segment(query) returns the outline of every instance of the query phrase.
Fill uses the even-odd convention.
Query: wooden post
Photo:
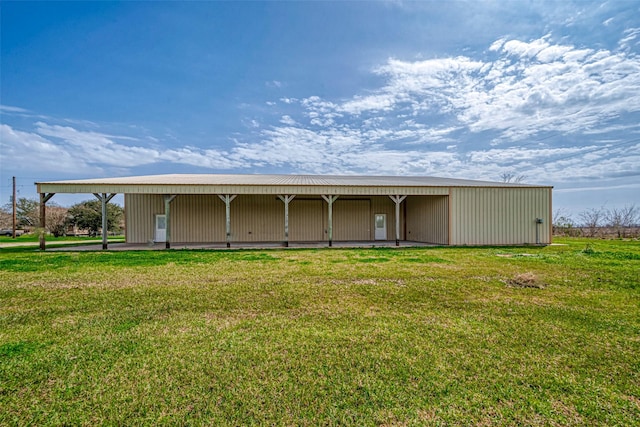
[[[285,237],[284,246],[287,247],[289,246],[289,204],[293,199],[296,195],[279,195],[278,197],[280,200],[284,202],[285,210],[285,219],[284,217],[285,223]]]
[[[171,236],[170,213],[170,203],[175,199],[176,195],[164,195],[164,203],[165,223],[166,221],[165,228],[165,248],[170,250],[171,240]]]
[[[44,193],[40,193],[40,231],[39,236],[40,250],[45,250],[46,248],[45,240],[46,228],[46,202],[51,199],[55,193],[50,193],[48,194]]]
[[[230,204],[238,195],[230,195],[217,195],[225,204],[226,212],[226,245],[228,249],[230,247],[231,237],[231,231],[230,208]]]
[[[102,221],[101,225],[102,229],[102,249],[107,251],[108,247],[108,225],[107,204],[116,194],[114,193],[109,195],[105,193],[100,194],[96,193],[93,193],[96,198],[101,202],[101,209]]]
[[[339,196],[335,195],[322,195],[322,197],[328,204],[328,231],[329,247],[332,247],[332,233],[333,229],[332,218],[332,206]]]
[[[393,196],[389,196],[395,203],[395,216],[396,246],[399,246],[400,236],[400,205],[402,201],[406,199],[406,195],[402,196],[398,195]]]

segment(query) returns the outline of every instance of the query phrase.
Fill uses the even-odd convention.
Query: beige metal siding
[[[232,241],[241,242],[255,242],[260,241],[267,242],[284,241],[284,203],[275,196],[265,195],[239,195],[231,204],[231,233]]]
[[[312,200],[295,198],[290,202],[289,209],[289,233],[290,241],[296,241],[300,242],[307,241],[320,241],[324,240],[324,228],[323,217],[327,215],[323,213],[326,208],[326,204],[320,198]]]
[[[333,240],[337,241],[362,240],[371,240],[371,224],[372,220],[371,215],[371,202],[369,199],[355,200],[345,200],[338,199],[333,205]]]
[[[448,196],[409,196],[405,201],[406,205],[407,229],[406,239],[413,241],[441,244],[448,244]]]
[[[225,241],[226,216],[224,203],[215,195],[204,195],[200,196],[186,195],[179,195],[172,201],[170,206],[171,228],[171,241],[176,242],[221,242]],[[232,201],[232,211],[234,206]]]
[[[126,241],[129,243],[146,243],[154,238],[155,230],[155,214],[164,214],[164,204],[162,195],[125,194],[125,210],[126,232]]]
[[[536,244],[536,226],[539,231],[539,238],[541,243],[548,244],[551,240],[548,223],[552,219],[548,217],[550,211],[549,200],[550,188],[452,188],[451,197],[451,244],[458,245],[471,245]],[[536,218],[542,218],[545,223],[537,226],[535,222]]]
[[[451,188],[451,196],[409,196],[401,205],[401,239],[443,244],[466,245],[536,244],[536,218],[542,218],[544,223],[538,226],[540,243],[550,243],[551,188],[469,188]],[[171,204],[171,229],[173,242],[223,242],[225,238],[225,221],[224,204],[215,194],[197,195],[178,195]],[[274,195],[239,195],[231,204],[231,223],[232,241],[282,241],[284,237],[284,204]],[[374,240],[373,218],[376,213],[387,213],[387,240],[395,239],[395,204],[386,196],[339,198],[334,204],[334,240]],[[318,241],[327,239],[327,204],[317,197],[295,197],[290,204],[290,241]],[[145,243],[154,238],[155,215],[164,213],[163,195],[125,194],[127,243]]]

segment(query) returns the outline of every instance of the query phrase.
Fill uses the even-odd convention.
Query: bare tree
[[[47,230],[56,237],[59,237],[65,235],[69,224],[69,217],[68,213],[69,209],[64,207],[56,206],[49,206],[46,211],[46,220]]]
[[[5,208],[0,207],[0,228],[5,229],[11,229],[13,221],[12,220],[12,211]]]
[[[18,198],[16,212],[18,227],[23,228],[28,231],[32,230],[38,227],[40,222],[40,210],[39,201],[27,198]],[[46,215],[46,230],[57,236],[64,235],[68,224],[68,208],[61,207],[55,203],[51,202],[47,204]],[[8,221],[8,225],[1,228],[11,228],[12,224],[12,206],[9,204],[0,210],[0,224]],[[8,214],[8,219],[4,218]]]
[[[602,207],[597,209],[593,208],[587,210],[580,213],[580,218],[584,227],[587,228],[587,237],[594,237],[598,232],[599,228],[602,224],[604,220],[606,213],[605,209]]]
[[[553,230],[554,235],[565,235],[572,236],[577,234],[575,227],[575,223],[571,216],[562,209],[558,209],[554,212],[552,220]]]
[[[639,222],[640,213],[634,204],[630,205],[626,205],[622,208],[613,208],[606,211],[605,218],[608,226],[614,228],[618,237],[626,237],[629,230]]]
[[[17,198],[16,203],[16,215],[18,227],[28,229],[39,226],[39,201],[27,198]],[[7,203],[3,209],[11,213],[13,211],[13,207],[11,203]]]
[[[507,183],[521,183],[526,179],[526,175],[516,175],[515,173],[509,172],[505,172],[500,175],[500,177],[502,182]]]

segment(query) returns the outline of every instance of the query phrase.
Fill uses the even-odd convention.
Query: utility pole
[[[16,218],[16,187],[16,177],[14,176],[12,181],[13,183],[13,188],[12,205],[13,209],[12,218],[12,223],[13,239],[17,238],[16,237],[16,227],[17,223]]]

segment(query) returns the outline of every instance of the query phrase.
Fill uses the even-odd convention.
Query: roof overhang
[[[277,194],[319,195],[324,194],[343,195],[448,195],[450,188],[463,187],[504,188],[552,188],[547,186],[539,186],[433,177],[363,176],[336,175],[332,176],[308,175],[233,175],[211,174],[173,174],[169,175],[156,175],[47,182],[36,182],[38,193],[107,193],[130,194]]]

